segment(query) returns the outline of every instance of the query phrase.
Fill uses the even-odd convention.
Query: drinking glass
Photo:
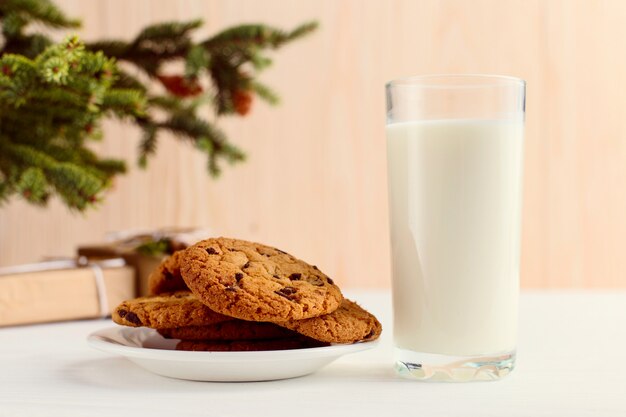
[[[517,332],[520,254],[520,237],[525,95],[525,81],[514,77],[483,75],[432,75],[397,80],[387,83],[387,145],[394,318],[394,337],[396,368],[401,375],[415,379],[458,381],[499,379],[514,369]]]

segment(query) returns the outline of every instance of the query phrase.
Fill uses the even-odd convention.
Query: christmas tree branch
[[[0,4],[0,17],[3,22],[3,32],[10,35],[19,34],[26,25],[33,22],[38,22],[54,28],[78,28],[80,25],[80,21],[68,18],[64,13],[48,0],[3,0]]]
[[[245,154],[230,142],[209,115],[247,115],[256,96],[272,105],[278,103],[278,95],[255,78],[273,62],[263,52],[276,49],[313,31],[317,23],[307,23],[287,32],[261,24],[241,25],[227,29],[205,40],[195,41],[192,34],[203,24],[201,20],[159,23],[144,28],[131,40],[101,40],[85,45],[73,36],[56,45],[46,34],[26,32],[34,22],[51,28],[77,28],[80,22],[68,17],[49,0],[0,0],[1,41],[0,46],[0,203],[17,194],[32,204],[45,205],[51,195],[58,195],[68,207],[78,210],[93,206],[107,189],[116,175],[126,171],[123,160],[101,158],[86,145],[101,136],[100,124],[103,118],[112,117],[126,120],[140,128],[142,135],[139,145],[139,165],[145,167],[150,157],[156,153],[159,139],[165,134],[187,142],[206,155],[208,172],[218,176],[224,163],[235,163],[245,160]],[[183,62],[184,72],[166,73],[166,64],[174,61]]]

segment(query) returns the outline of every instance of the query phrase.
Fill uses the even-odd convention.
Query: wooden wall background
[[[283,106],[273,109],[257,102],[249,118],[222,121],[231,138],[249,153],[248,163],[226,171],[218,182],[207,177],[203,158],[184,145],[170,139],[162,141],[148,171],[133,170],[119,181],[101,209],[80,215],[70,213],[56,201],[45,211],[16,200],[0,209],[0,265],[32,261],[42,256],[71,254],[77,244],[98,241],[110,230],[197,225],[209,226],[215,233],[268,242],[314,262],[347,287],[383,287],[389,285],[383,83],[392,78],[423,73],[491,73],[515,75],[528,80],[528,94],[522,282],[524,287],[626,287],[626,52],[626,1],[550,0],[369,0],[262,0],[56,0],[68,13],[84,18],[83,38],[129,37],[145,24],[162,20],[205,18],[204,35],[233,24],[260,21],[287,28],[309,19],[318,19],[322,26],[316,34],[277,53],[275,65],[262,78],[282,94]],[[100,150],[135,161],[139,132],[111,122]]]

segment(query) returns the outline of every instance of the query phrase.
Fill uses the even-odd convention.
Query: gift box
[[[83,245],[78,248],[78,256],[85,257],[91,260],[97,260],[120,257],[124,259],[128,265],[134,268],[136,273],[136,294],[140,296],[148,295],[149,281],[150,274],[163,260],[174,252],[182,249],[208,236],[209,232],[205,229],[189,228],[166,228],[152,231],[130,231],[116,232],[110,235],[107,242],[90,245]]]
[[[0,268],[0,326],[5,326],[104,317],[109,316],[114,308],[122,302],[135,296],[135,288],[134,269],[126,265],[124,259],[112,259],[100,262],[81,262],[74,260],[54,261]]]
[[[112,258],[122,258],[133,271],[133,291],[138,296],[148,295],[148,283],[150,274],[160,263],[167,255],[149,255],[123,249],[113,244],[97,244],[78,247],[78,257],[85,257],[91,261],[95,261],[104,260]]]

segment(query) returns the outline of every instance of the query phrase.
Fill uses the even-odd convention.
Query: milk
[[[523,120],[443,120],[389,124],[387,128],[387,140],[393,277],[394,333],[396,347],[417,352],[461,356],[513,351],[516,345],[520,240],[521,185],[523,145]]]

